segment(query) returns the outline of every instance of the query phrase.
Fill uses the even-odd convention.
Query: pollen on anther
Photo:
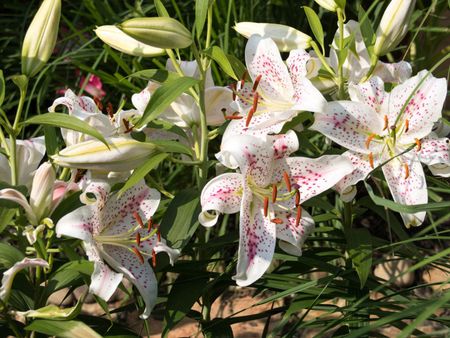
[[[147,225],[147,231],[150,232],[152,228],[153,224],[153,220],[151,216],[148,220]]]
[[[277,198],[277,185],[274,183],[272,186],[272,203],[275,203]]]
[[[262,77],[261,73],[260,75],[257,76],[254,82],[254,84],[252,90],[254,92],[255,92],[257,88]]]
[[[256,91],[253,98],[253,103],[252,107],[255,112],[256,112],[258,105],[259,95]]]
[[[300,222],[302,213],[302,209],[299,205],[297,208],[296,220],[295,225],[298,226]]]
[[[288,192],[291,192],[292,189],[290,179],[288,174],[285,170],[283,173],[283,178],[285,182]]]
[[[386,115],[384,115],[384,126],[383,131],[387,129],[388,127],[388,116]]]
[[[136,235],[136,243],[139,247],[141,243],[141,237],[139,232],[137,232]]]
[[[144,224],[142,220],[142,219],[139,214],[135,211],[134,213],[133,211],[133,216],[137,222],[140,226],[142,228],[144,228]]]
[[[273,223],[278,224],[282,224],[283,222],[283,220],[279,218],[276,218],[269,220]]]
[[[144,258],[140,251],[135,247],[132,247],[132,249],[134,253],[138,258],[141,264],[145,263],[144,262]]]
[[[374,168],[374,164],[373,153],[371,153],[373,152],[369,153],[368,157],[369,161],[369,163],[372,169]]]
[[[422,145],[420,140],[416,138],[415,141],[415,142],[417,146],[417,151],[421,151]]]
[[[268,197],[264,197],[264,217],[267,217],[268,213],[268,209],[269,199]]]
[[[371,134],[367,137],[367,138],[365,142],[366,149],[368,149],[370,146],[370,144],[373,139],[373,138],[377,135],[373,133]]]
[[[156,253],[153,249],[152,251],[152,266],[155,267],[156,267]]]
[[[408,178],[410,174],[409,167],[407,163],[404,163],[403,166],[404,166],[405,174],[405,180],[408,179]]]
[[[405,119],[405,128],[404,132],[407,133],[409,130],[409,120],[407,119]]]
[[[236,99],[236,85],[237,84],[233,83],[231,85],[230,83],[230,88],[232,91],[232,100],[235,101]]]
[[[252,118],[255,111],[254,110],[252,106],[249,110],[246,121],[246,127],[248,127],[250,123]]]
[[[295,205],[297,208],[300,204],[300,194],[299,190],[296,190],[295,199]]]
[[[243,116],[239,115],[227,115],[223,117],[226,119],[224,120],[238,120],[243,118]]]

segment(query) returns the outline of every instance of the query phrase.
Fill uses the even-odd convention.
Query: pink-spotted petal
[[[384,89],[384,82],[380,77],[374,76],[367,81],[363,83],[357,84],[349,84],[348,90],[351,100],[356,102],[360,102],[365,104],[370,107],[378,113],[380,113],[383,105],[383,103],[387,96]]]
[[[368,150],[366,147],[366,142],[369,135],[373,133],[376,134],[381,134],[384,125],[383,118],[368,106],[360,102],[344,101],[336,101],[328,103],[324,113],[316,113],[314,123],[310,128],[320,132],[335,142],[353,151],[367,154],[371,152],[377,153],[381,148],[381,144],[372,141]]]
[[[210,87],[205,90],[205,108],[206,112],[207,124],[213,126],[217,126],[222,125],[225,121],[224,115],[227,116],[232,115],[235,111],[229,106],[232,102],[232,89],[225,87]]]
[[[154,273],[150,265],[146,260],[142,263],[136,255],[126,248],[108,245],[104,245],[102,254],[107,263],[115,270],[121,273],[134,284],[143,298],[146,306],[145,311],[139,316],[143,319],[148,318],[156,302],[157,296],[157,281]]]
[[[263,275],[270,265],[275,249],[276,231],[276,227],[274,223],[270,222],[270,217],[264,217],[264,212],[262,208],[262,202],[254,197],[249,189],[245,189],[240,214],[240,236],[238,256],[237,271],[236,275],[232,277],[239,286],[247,286],[253,283]]]
[[[418,161],[412,161],[408,162],[404,156],[399,157],[403,163],[397,160],[393,160],[382,167],[383,172],[394,200],[395,202],[408,205],[423,204],[428,203],[428,198],[427,187],[425,177],[421,163]],[[406,227],[417,226],[421,225],[425,217],[426,213],[424,212],[412,213],[400,213]],[[408,165],[409,174],[408,177],[404,164]]]
[[[132,96],[131,100],[135,108],[142,114],[147,106],[151,96],[150,88],[154,88],[153,87],[149,82],[149,86],[145,88],[140,92],[132,95]]]
[[[407,119],[409,120],[409,128],[408,132],[401,135],[401,143],[413,143],[415,138],[420,139],[426,136],[432,131],[433,125],[442,115],[442,109],[447,93],[447,84],[444,78],[437,79],[430,75],[428,75],[428,71],[425,70],[420,72],[415,76],[397,86],[392,90],[388,99],[387,111],[389,112],[389,121],[395,121],[407,99],[414,91],[414,94],[408,102],[404,112],[400,119],[400,123]],[[421,83],[419,89],[415,90],[419,83]]]
[[[295,92],[293,97],[294,105],[290,108],[293,110],[300,111],[323,112],[326,106],[327,102],[323,96],[320,92],[312,83],[309,79],[305,78],[296,80],[294,83],[294,88]]]
[[[290,130],[285,134],[273,135],[268,135],[267,137],[269,141],[272,141],[273,145],[272,144],[273,150],[273,156],[275,160],[280,159],[287,157],[291,154],[298,150],[299,146],[298,138],[294,131]]]
[[[56,225],[56,233],[58,237],[65,236],[76,238],[85,241],[91,241],[94,230],[94,228],[98,228],[100,227],[99,223],[100,221],[98,213],[94,205],[87,205],[79,208],[67,214],[60,219]]]
[[[417,152],[418,159],[423,163],[428,165],[443,164],[450,165],[450,138],[438,138],[428,137],[421,140],[421,150]]]
[[[303,80],[308,74],[307,65],[311,58],[311,55],[302,49],[296,49],[291,51],[287,60],[286,61],[291,78],[294,83]]]
[[[9,188],[5,188],[5,189],[0,190],[0,200],[5,200],[13,202],[22,206],[26,214],[28,221],[33,225],[37,225],[38,221],[34,212],[25,196],[20,192],[14,189]]]
[[[314,222],[311,216],[302,208],[302,216],[299,224],[296,225],[296,210],[288,211],[277,211],[276,216],[284,222],[276,225],[276,237],[280,240],[279,245],[284,251],[292,255],[301,256],[302,252],[302,246],[308,236],[314,229]]]
[[[369,172],[374,169],[370,166],[368,155],[349,151],[346,152],[341,155],[351,161],[353,167],[353,171],[349,174],[345,176],[335,185],[335,189],[341,194],[341,198],[345,201],[349,201],[346,195],[355,192],[349,188],[365,178]],[[379,159],[374,156],[374,167],[379,165]]]
[[[380,77],[384,82],[391,83],[402,83],[411,77],[412,72],[412,68],[410,64],[406,61],[402,61],[397,63],[386,63],[379,61],[375,69],[373,74]]]
[[[294,94],[294,90],[289,73],[282,59],[275,43],[269,38],[263,38],[258,35],[252,35],[249,39],[246,46],[245,53],[246,64],[249,74],[253,81],[260,75],[261,75],[258,87],[258,91],[262,96],[266,100],[274,103],[278,102],[282,103],[289,102]]]
[[[245,117],[239,120],[234,120],[230,122],[226,129],[222,139],[223,141],[229,138],[232,138],[236,135],[246,135],[264,138],[268,134],[276,134],[280,132],[284,124],[291,118],[298,113],[291,111],[286,112],[268,112],[253,116],[250,124],[247,128]]]
[[[138,214],[145,226],[147,221],[157,210],[160,200],[160,193],[156,190],[148,187],[143,180],[129,189],[119,197],[117,194],[110,196],[106,205],[102,220],[102,233],[106,235],[112,235],[125,233],[133,226],[139,225],[135,215]]]
[[[300,198],[301,203],[323,192],[332,187],[345,176],[353,171],[353,167],[350,161],[346,158],[340,155],[325,155],[315,159],[300,157],[292,157],[278,163],[278,167],[274,170],[275,174],[273,180],[275,182],[281,182],[283,179],[283,173],[287,172],[290,178],[292,184],[296,184],[299,186]]]
[[[238,212],[240,210],[242,191],[243,175],[236,173],[227,173],[214,178],[206,184],[201,193],[201,201],[202,211],[199,216],[199,222],[204,226],[210,227],[216,224],[220,212],[229,214]],[[211,211],[215,211],[214,215]]]

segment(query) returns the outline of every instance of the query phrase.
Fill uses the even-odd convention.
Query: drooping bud
[[[335,12],[336,12],[339,7],[345,7],[345,1],[324,0],[323,0],[314,0],[318,5],[330,11]]]
[[[142,18],[135,18],[127,20],[118,26],[124,32],[133,38],[145,44],[159,48],[167,49],[180,48],[185,48],[191,45],[193,41],[191,34],[188,29],[177,20],[167,17],[146,17]]]
[[[52,166],[49,162],[45,162],[38,168],[34,176],[31,190],[30,195],[30,205],[32,209],[36,216],[37,221],[39,222],[45,217],[49,216],[50,211],[52,210],[53,192],[55,182],[56,178],[56,174]]]
[[[115,49],[127,54],[135,56],[140,56],[147,57],[161,55],[165,53],[164,49],[155,47],[141,42],[130,36],[125,33],[117,27],[113,25],[102,25],[104,26],[97,27],[94,31],[99,38],[106,44]]]
[[[37,74],[42,69],[49,59],[52,53],[56,43],[61,12],[61,0],[44,0],[33,19],[26,33],[23,43],[21,56],[22,58],[22,74],[31,77]]]
[[[397,46],[406,34],[408,30],[408,24],[415,5],[415,0],[391,0],[383,15],[379,26],[376,32],[376,39],[374,47],[374,53],[378,56],[382,56],[386,54]]]
[[[272,39],[276,44],[280,51],[290,51],[294,49],[309,49],[312,38],[306,34],[292,27],[279,24],[264,23],[244,22],[238,22],[234,28],[237,32],[247,38],[248,38],[252,35],[257,34],[265,38],[267,37]]]
[[[90,140],[72,145],[62,150],[57,154],[52,156],[54,163],[63,167],[87,169],[101,171],[114,171],[118,172],[131,170],[136,168],[147,160],[151,154],[155,151],[156,147],[154,144],[147,142],[140,142],[130,138],[122,137],[113,137],[107,139],[109,148],[103,143],[97,140]]]

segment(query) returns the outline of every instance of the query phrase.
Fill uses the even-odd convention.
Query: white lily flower
[[[272,125],[289,121],[301,111],[321,112],[327,103],[324,98],[307,77],[308,72],[307,65],[311,58],[309,54],[300,49],[291,51],[286,66],[282,59],[275,43],[270,38],[263,38],[258,35],[252,35],[248,41],[245,52],[246,62],[248,72],[253,82],[253,86],[242,82],[238,82],[237,99],[234,103],[234,107],[245,116],[246,126],[250,129],[260,129]],[[257,121],[253,121],[253,117],[269,114],[270,118],[263,118],[264,124],[260,125]]]
[[[28,258],[24,258],[24,259],[16,263],[10,268],[3,273],[2,282],[0,289],[0,299],[5,303],[7,299],[11,290],[13,281],[17,273],[24,269],[28,267],[41,267],[48,268],[49,264],[45,260],[38,258],[32,259]]]
[[[407,32],[408,30],[408,24],[415,6],[415,0],[391,0],[391,1],[383,14],[382,18],[376,33],[376,39],[374,47],[374,52],[378,57],[386,54],[397,46],[401,41]]]
[[[301,255],[301,247],[308,235],[314,229],[314,223],[311,217],[301,206],[304,201],[328,189],[353,170],[351,164],[345,159],[339,156],[325,156],[315,159],[297,157],[288,159],[289,154],[298,149],[298,141],[294,132],[290,131],[288,134],[262,137],[255,137],[247,135],[237,135],[233,138],[229,138],[221,148],[221,156],[230,160],[225,165],[232,163],[240,169],[240,173],[228,173],[220,175],[210,181],[204,188],[201,195],[202,212],[199,216],[199,222],[203,225],[209,227],[217,223],[219,213],[230,214],[240,212],[240,235],[237,270],[237,274],[233,277],[240,286],[250,285],[262,276],[271,263],[275,248],[276,237],[280,240],[280,248],[293,255]]]
[[[238,22],[233,28],[240,34],[249,39],[253,35],[259,35],[265,38],[269,38],[273,40],[281,52],[282,51],[290,51],[296,49],[309,49],[312,38],[306,34],[292,27],[280,24],[247,22]]]
[[[109,194],[110,186],[105,182],[92,182],[80,198],[85,205],[62,217],[56,225],[56,232],[58,236],[67,236],[82,239],[88,259],[94,262],[94,271],[91,277],[90,292],[95,294],[107,301],[112,295],[124,276],[134,284],[144,299],[146,307],[140,318],[148,318],[157,298],[157,281],[153,271],[147,260],[150,256],[155,259],[157,253],[164,251],[169,255],[171,265],[179,257],[179,251],[168,247],[165,242],[156,231],[151,228],[151,219],[159,204],[161,193],[148,187],[143,181],[128,190],[120,197],[115,194]],[[95,199],[89,198],[89,195],[94,195]]]
[[[58,165],[64,167],[84,169],[92,170],[102,172],[122,172],[132,170],[136,168],[148,159],[148,158],[155,150],[155,145],[147,142],[140,142],[131,138],[121,136],[106,138],[108,146],[97,140],[92,140],[81,142],[65,148],[58,153],[52,156],[53,162]]]
[[[344,155],[350,159],[356,169],[336,186],[338,191],[343,191],[348,187],[365,178],[374,167],[414,146],[412,150],[381,167],[394,200],[399,203],[410,205],[427,203],[428,199],[425,176],[420,161],[431,166],[441,165],[450,166],[450,150],[448,138],[436,138],[432,132],[433,125],[440,117],[447,91],[445,79],[437,79],[423,71],[417,75],[397,86],[389,94],[384,91],[384,82],[377,76],[362,84],[349,86],[349,93],[352,101],[342,101],[330,102],[324,113],[316,114],[312,129],[319,131],[337,143],[349,149]],[[417,226],[423,223],[425,211],[413,214],[401,213],[405,226]],[[402,106],[406,107],[402,113]]]
[[[18,185],[26,185],[29,189],[35,172],[46,151],[44,137],[38,137],[27,140],[16,140],[16,155],[18,176]],[[11,179],[11,173],[9,161],[3,154],[0,154],[0,181],[3,181],[9,184],[12,184]],[[7,139],[8,147],[11,140]]]

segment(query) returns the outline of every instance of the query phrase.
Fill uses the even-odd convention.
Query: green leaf
[[[352,228],[347,230],[345,234],[347,242],[347,249],[351,259],[354,267],[359,277],[360,281],[361,289],[363,288],[366,282],[371,270],[372,262],[372,237],[370,233],[367,229],[363,228]]]
[[[182,320],[191,309],[194,304],[202,295],[209,280],[209,277],[194,275],[196,276],[180,274],[171,289],[171,291],[168,297],[165,310],[164,325],[162,336],[166,337],[169,332],[169,330]]]
[[[168,17],[170,16],[162,2],[159,0],[154,0],[155,7],[157,12],[158,16],[163,17]]]
[[[76,306],[67,308],[60,308],[57,306],[52,304],[41,308],[36,310],[30,310],[23,313],[24,316],[30,318],[50,318],[53,320],[72,320],[81,312],[81,308],[83,304],[81,297],[77,302]]]
[[[42,320],[35,320],[29,325],[24,328],[29,331],[34,331],[51,336],[55,336],[63,338],[102,338],[102,336],[97,333],[88,326],[82,322],[78,321],[64,321]]]
[[[8,244],[2,243],[0,243],[0,267],[4,268],[8,268],[12,267],[15,263],[25,258],[24,254],[13,246]]]
[[[193,153],[191,149],[187,146],[177,141],[167,140],[152,140],[152,144],[156,145],[160,151],[163,151],[171,153],[177,153],[184,154],[192,156]]]
[[[315,37],[321,46],[323,52],[325,51],[324,46],[324,34],[322,25],[318,16],[315,12],[314,10],[307,6],[303,6],[303,8],[307,17],[308,22]]]
[[[209,0],[196,0],[195,3],[195,26],[197,39],[200,39],[201,34],[206,21],[209,5]]]
[[[167,153],[162,153],[153,156],[147,161],[139,167],[134,170],[132,174],[124,185],[118,193],[119,196],[127,190],[136,184],[145,177],[148,173],[159,165],[168,155]]]
[[[50,156],[56,154],[58,150],[58,141],[55,127],[49,126],[44,126],[43,129],[44,129],[45,141],[47,155]]]
[[[168,108],[171,103],[179,96],[184,92],[193,86],[198,83],[198,80],[190,77],[181,77],[176,80],[170,80],[164,83],[158,88],[155,91],[152,95],[148,105],[147,106],[142,117],[136,125],[136,128],[140,128],[144,126],[151,121],[159,116],[164,110]]]
[[[23,122],[24,125],[35,124],[51,126],[69,129],[84,133],[93,137],[97,139],[106,145],[108,145],[103,135],[99,133],[96,129],[92,127],[87,123],[73,116],[61,113],[54,113],[49,113],[38,115],[32,117]]]
[[[65,287],[76,285],[76,282],[80,280],[81,278],[90,276],[93,271],[93,263],[86,260],[82,260],[78,261],[72,261],[67,263],[63,265],[54,272],[48,280],[47,285],[45,292],[49,295]]]
[[[179,249],[183,248],[187,243],[199,225],[198,218],[198,214],[200,213],[199,192],[194,189],[190,189],[179,192],[169,205],[161,222],[160,228],[162,236],[170,242],[172,247]]]
[[[246,67],[245,66],[238,58],[231,54],[226,54],[226,56],[232,67],[237,77],[236,79],[239,80],[239,77],[243,75],[246,71]]]
[[[128,76],[129,77],[134,78],[138,78],[146,80],[153,80],[161,83],[170,80],[174,80],[180,78],[178,74],[174,72],[170,72],[166,70],[158,69],[146,69],[144,70],[138,71]]]
[[[361,5],[359,3],[358,10],[358,19],[359,19],[362,36],[366,47],[369,47],[373,45],[375,41],[376,36],[373,29],[372,24],[365,11]]]
[[[224,318],[217,317],[210,321],[208,322],[203,325],[202,326],[202,331],[205,337],[208,338],[233,338],[233,332],[229,323],[224,320]]]
[[[239,80],[238,76],[236,76],[235,71],[234,73],[233,67],[229,60],[227,56],[221,48],[217,46],[212,46],[212,47],[206,50],[205,53],[206,54],[215,61],[226,74],[236,80]]]
[[[5,94],[5,81],[4,77],[3,72],[4,71],[0,70],[0,108],[2,105],[4,100]]]

